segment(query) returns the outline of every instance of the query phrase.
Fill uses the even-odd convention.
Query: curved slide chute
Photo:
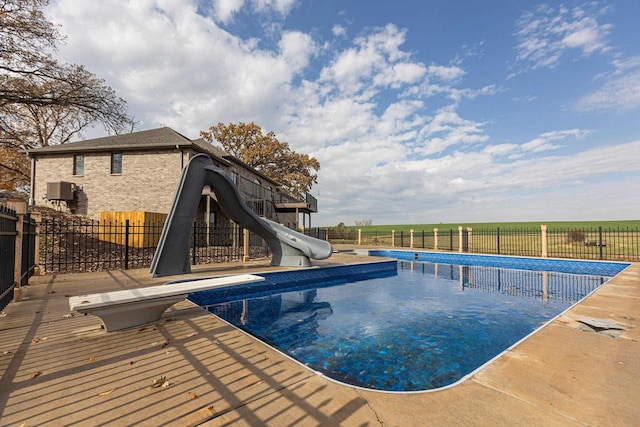
[[[265,240],[272,252],[271,265],[288,266],[311,266],[310,259],[325,259],[332,255],[333,249],[330,243],[295,231],[275,222],[260,217],[247,207],[232,180],[223,170],[215,166],[210,158],[204,154],[198,154],[192,158],[182,172],[181,179],[155,253],[150,270],[154,277],[187,273],[191,272],[189,253],[189,241],[191,228],[204,186],[209,186],[216,195],[221,210],[230,219],[257,234]]]

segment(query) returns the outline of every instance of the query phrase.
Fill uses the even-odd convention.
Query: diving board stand
[[[84,314],[91,314],[101,318],[105,331],[113,331],[141,325],[159,320],[166,309],[178,302],[185,300],[189,293],[204,290],[263,281],[264,277],[248,274],[239,275],[176,281],[163,285],[124,290],[69,297],[69,306],[71,310]]]

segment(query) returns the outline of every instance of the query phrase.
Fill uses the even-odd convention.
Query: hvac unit
[[[69,201],[74,199],[74,194],[75,184],[70,182],[47,182],[47,200],[58,200]]]

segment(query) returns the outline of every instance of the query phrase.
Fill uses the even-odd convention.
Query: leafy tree
[[[210,127],[208,131],[201,131],[200,136],[206,141],[210,143],[216,140],[222,145],[223,149],[280,184],[282,189],[291,196],[302,200],[305,193],[309,192],[313,184],[317,182],[317,172],[320,168],[320,164],[315,158],[292,151],[287,143],[278,141],[274,132],[269,132],[265,135],[260,127],[252,122],[248,124],[241,122],[237,124],[230,123],[226,126],[223,122]]]
[[[44,17],[43,11],[49,0],[1,0],[0,5],[0,145],[4,153],[17,161],[11,165],[3,163],[0,169],[0,186],[10,181],[12,187],[18,189],[23,188],[29,184],[29,164],[27,160],[25,150],[38,147],[65,143],[88,127],[100,122],[111,133],[119,133],[128,130],[132,123],[126,112],[126,103],[103,81],[80,65],[59,63],[52,54],[63,39],[57,28]],[[25,157],[22,161],[16,160],[21,156]]]

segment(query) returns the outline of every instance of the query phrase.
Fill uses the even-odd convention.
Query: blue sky
[[[126,99],[140,131],[166,125],[193,139],[212,124],[253,121],[299,152],[314,156],[322,163],[317,184],[310,192],[319,199],[319,213],[312,217],[312,225],[354,224],[355,220],[370,219],[376,224],[457,222],[639,219],[640,205],[640,33],[637,25],[640,3],[634,0],[578,2],[493,1],[441,1],[155,0],[80,2],[73,0],[51,0],[46,16],[61,27],[68,40],[57,55],[65,61],[84,64]],[[104,136],[99,128],[84,137]]]

